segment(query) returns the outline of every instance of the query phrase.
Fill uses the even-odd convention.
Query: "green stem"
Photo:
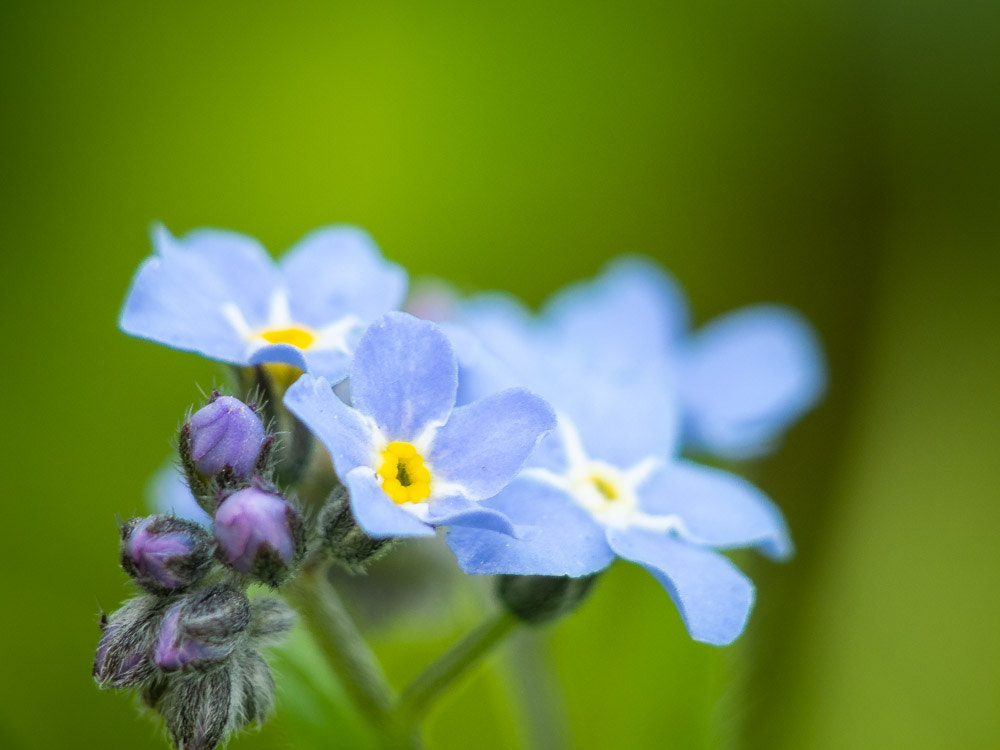
[[[355,626],[326,574],[326,566],[307,567],[296,581],[286,586],[283,592],[298,611],[343,686],[361,713],[376,727],[386,727],[395,700],[395,696],[383,673],[375,656]]]
[[[396,711],[398,725],[410,726],[422,715],[442,692],[466,673],[499,642],[512,631],[519,621],[513,614],[504,610],[469,633],[424,670],[403,692]]]

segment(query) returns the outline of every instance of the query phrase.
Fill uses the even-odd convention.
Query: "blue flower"
[[[374,538],[433,535],[435,526],[463,526],[487,528],[508,536],[519,533],[505,515],[482,504],[511,481],[543,435],[553,429],[556,420],[550,407],[540,398],[523,389],[509,389],[456,409],[457,362],[446,335],[434,324],[403,313],[388,313],[370,326],[357,346],[350,376],[351,407],[339,400],[325,379],[304,375],[286,393],[284,404],[313,431],[330,452],[337,473],[348,489],[352,510],[361,529]]]
[[[689,408],[678,399],[685,374],[670,349],[654,342],[675,339],[683,329],[679,305],[667,316],[669,280],[632,261],[612,267],[601,284],[574,288],[552,301],[539,321],[506,298],[484,297],[466,304],[470,331],[451,330],[473,392],[521,382],[549,400],[558,414],[558,428],[540,444],[517,479],[484,505],[506,515],[515,524],[538,527],[537,535],[513,540],[486,530],[453,528],[447,540],[466,573],[581,576],[599,572],[618,557],[644,566],[670,592],[693,639],[722,646],[741,634],[754,601],[753,583],[717,550],[752,546],[775,560],[790,556],[792,547],[782,514],[762,492],[740,477],[679,458]]]
[[[502,363],[500,367],[471,343],[461,348],[463,364],[481,362],[486,366],[471,368],[469,394],[479,396],[500,384],[531,382],[534,356],[539,348],[558,347],[564,368],[588,367],[597,360],[606,371],[627,371],[637,363],[660,357],[671,371],[668,380],[678,399],[686,447],[731,459],[749,458],[773,451],[781,434],[817,402],[826,389],[825,362],[813,328],[795,310],[775,305],[758,305],[731,312],[690,334],[687,304],[679,285],[656,263],[638,258],[625,258],[611,262],[596,279],[572,285],[555,296],[536,320],[514,299],[499,295],[484,295],[464,303],[456,321],[477,336]]]
[[[135,276],[119,320],[124,332],[235,365],[282,364],[316,373],[336,383],[346,376],[354,343],[366,325],[386,311],[398,308],[405,294],[407,282],[405,270],[384,260],[369,236],[359,229],[343,226],[326,227],[308,234],[276,264],[256,240],[236,233],[203,229],[175,239],[161,224],[153,228],[154,255],[144,260]]]

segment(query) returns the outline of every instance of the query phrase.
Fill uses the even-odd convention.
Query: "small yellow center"
[[[388,444],[381,455],[383,461],[377,473],[383,478],[382,488],[396,504],[419,502],[429,497],[431,474],[424,464],[423,459],[412,444],[404,442],[393,442]]]
[[[593,484],[606,501],[614,501],[618,499],[620,494],[614,483],[599,475],[595,474],[590,477]]]
[[[261,332],[258,335],[269,343],[276,344],[280,343],[289,344],[303,350],[308,349],[315,341],[317,337],[313,331],[304,327],[287,327],[289,328],[272,329],[268,329]]]

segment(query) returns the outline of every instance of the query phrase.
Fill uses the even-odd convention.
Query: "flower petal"
[[[531,536],[534,530],[515,526],[505,515],[494,509],[460,496],[456,495],[435,499],[428,503],[428,511],[425,517],[426,522],[435,526],[466,527],[480,529],[510,537],[522,537]]]
[[[377,538],[434,536],[433,528],[391,500],[382,489],[377,480],[375,471],[368,467],[360,466],[347,473],[344,483],[348,490],[352,512],[360,528],[368,535]]]
[[[790,309],[773,306],[756,306],[734,312],[714,321],[697,333],[681,353],[680,384],[691,441],[698,446],[724,457],[743,458],[768,452],[782,431],[816,403],[825,390],[826,380],[824,359],[815,332],[802,317]]]
[[[537,528],[538,532],[527,538],[516,539],[495,532],[453,527],[448,533],[447,542],[465,572],[473,574],[503,574],[568,576],[577,577],[590,574],[606,568],[614,558],[601,527],[563,491],[528,479],[517,479],[499,494],[482,504],[502,513],[518,525]]]
[[[456,409],[452,412],[448,422],[438,430],[428,455],[435,472],[448,481],[461,485],[470,499],[481,500],[495,495],[516,475],[541,438],[555,427],[555,415],[551,407],[539,397],[523,389],[513,388]]]
[[[349,472],[360,466],[371,467],[374,451],[371,425],[359,413],[342,402],[333,391],[329,382],[325,378],[304,374],[286,391],[284,405],[308,427],[329,451],[338,475],[343,480]]]
[[[648,362],[629,372],[613,374],[599,371],[593,368],[578,371],[572,377],[546,391],[539,392],[549,400],[560,415],[565,415],[574,426],[588,455],[620,467],[628,467],[650,456],[663,457],[676,454],[680,436],[680,422],[679,405],[669,384],[670,372],[662,363]]]
[[[693,640],[715,645],[728,645],[742,633],[754,601],[753,583],[725,557],[710,549],[689,544],[665,534],[632,528],[612,529],[607,532],[608,542],[617,555],[645,566],[669,592]]]
[[[261,309],[266,308],[268,279],[274,279],[274,269],[247,247],[237,250],[239,242],[212,244],[211,238],[229,234],[204,231],[194,233],[194,240],[176,240],[162,226],[154,229],[154,244],[158,252],[141,264],[133,280],[119,320],[120,328],[129,334],[233,364],[246,364],[247,343],[223,310],[228,305],[235,306],[250,325],[263,322]],[[265,280],[262,284],[254,273],[265,273]],[[258,303],[253,294],[265,295]],[[227,258],[233,264],[229,266],[222,261]],[[240,286],[244,280],[249,286]]]
[[[221,289],[220,303],[233,302],[252,324],[263,323],[274,293],[281,285],[281,276],[271,256],[256,239],[235,232],[206,228],[192,231],[177,240],[162,226],[154,231],[154,243],[162,257],[171,258],[181,254],[200,259],[212,273],[213,280]]]
[[[523,380],[501,357],[485,346],[477,335],[461,325],[446,322],[439,324],[453,346],[459,366],[457,404],[464,405],[499,392],[507,388],[523,385]]]
[[[248,360],[249,365],[276,363],[289,365],[302,370],[308,370],[306,357],[301,349],[293,345],[285,343],[266,344],[253,351]]]
[[[351,372],[350,385],[353,404],[360,412],[373,418],[388,440],[411,441],[428,426],[444,424],[455,403],[457,384],[457,364],[452,348],[443,332],[434,324],[403,313],[394,312],[385,314],[369,327],[358,344]]]
[[[331,384],[336,384],[345,380],[349,373],[351,362],[351,356],[339,350],[327,350],[311,349],[304,352],[305,364],[305,370],[315,375],[325,377]]]
[[[610,262],[597,278],[571,285],[552,298],[543,311],[543,316],[556,332],[556,338],[565,346],[571,346],[587,358],[597,359],[603,367],[615,370],[631,368],[653,354],[663,353],[669,345],[685,331],[688,319],[687,304],[681,287],[662,267],[647,258],[626,257]]]
[[[403,268],[384,259],[370,236],[361,229],[349,226],[331,226],[312,231],[282,257],[281,268],[290,292],[290,304],[294,317],[304,323],[319,327],[348,316],[356,316],[364,323],[369,323],[384,312],[398,308],[404,299],[407,285],[407,274]]]
[[[667,464],[644,483],[639,491],[641,507],[648,513],[655,515],[678,515],[695,542],[723,548],[754,546],[771,558],[783,560],[792,554],[793,548],[785,521],[779,509],[758,489],[741,477],[727,472],[686,461],[675,461]]]
[[[508,371],[504,376],[512,376],[514,381],[506,385],[520,385],[536,391],[534,378],[540,353],[544,351],[539,327],[523,304],[512,295],[496,292],[476,295],[462,304],[460,308],[458,324],[474,336],[488,354],[477,355],[473,346],[463,347],[463,352],[469,352],[470,365],[491,367],[494,358],[503,363]],[[484,393],[475,396],[489,395]]]

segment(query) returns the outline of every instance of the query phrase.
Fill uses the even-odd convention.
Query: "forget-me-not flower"
[[[783,432],[817,402],[826,388],[825,362],[816,335],[808,322],[792,309],[776,305],[756,305],[728,313],[691,333],[688,306],[680,286],[657,263],[629,256],[611,262],[596,279],[572,284],[552,298],[537,320],[510,297],[486,294],[460,305],[457,321],[474,333],[503,364],[485,376],[481,370],[471,377],[488,382],[469,385],[471,397],[483,394],[499,383],[524,382],[502,368],[513,368],[520,377],[529,371],[537,348],[558,345],[566,367],[586,367],[599,360],[605,370],[627,370],[651,357],[662,357],[671,369],[670,384],[676,391],[686,446],[725,458],[743,459],[770,452]],[[491,355],[481,353],[469,355],[484,362]]]
[[[474,300],[467,308],[475,311],[477,340],[460,330],[453,332],[468,379],[476,390],[488,390],[500,383],[524,382],[550,401],[558,412],[558,429],[539,445],[518,479],[485,505],[506,515],[516,524],[538,527],[537,535],[516,540],[483,530],[452,528],[447,539],[465,572],[484,574],[559,575],[578,577],[601,571],[617,557],[638,563],[650,571],[671,594],[693,639],[714,644],[728,644],[742,632],[755,596],[752,583],[717,549],[753,547],[778,560],[792,552],[786,526],[779,510],[758,489],[737,476],[679,458],[682,426],[675,382],[678,372],[665,351],[647,342],[644,356],[638,356],[645,337],[625,325],[644,306],[660,297],[628,296],[624,309],[595,317],[595,307],[565,296],[557,300],[539,322],[505,298],[487,297]],[[646,285],[659,284],[661,279],[645,277],[636,280]],[[662,317],[650,325],[665,334]]]
[[[432,535],[436,526],[488,528],[505,536],[519,533],[506,516],[482,503],[510,483],[542,436],[554,428],[555,416],[545,400],[521,388],[512,388],[456,409],[457,361],[448,337],[434,324],[403,313],[387,313],[368,328],[357,347],[349,378],[352,407],[339,400],[326,379],[304,375],[286,393],[284,403],[328,448],[337,473],[348,490],[352,511],[362,531],[376,538]]]
[[[235,233],[202,228],[177,239],[159,224],[152,229],[155,254],[144,261],[135,275],[121,315],[120,328],[130,334],[235,365],[282,364],[321,375],[335,383],[345,378],[353,346],[366,325],[386,311],[399,307],[406,292],[407,278],[404,269],[383,259],[371,238],[359,228],[333,225],[308,234],[276,263],[255,239]]]

